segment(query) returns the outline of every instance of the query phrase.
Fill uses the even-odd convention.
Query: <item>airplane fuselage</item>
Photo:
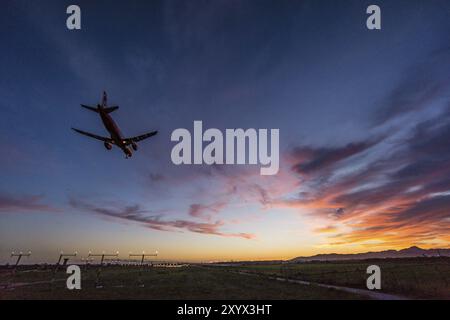
[[[119,128],[115,122],[112,118],[108,113],[104,111],[103,107],[100,105],[98,105],[98,112],[104,125],[104,126],[109,133],[116,146],[117,146],[125,153],[126,157],[130,157],[132,156],[132,152],[130,148],[126,145],[126,141],[124,140],[121,132]]]

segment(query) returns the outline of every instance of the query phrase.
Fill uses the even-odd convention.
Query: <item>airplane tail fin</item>
[[[107,107],[107,95],[105,91],[103,91],[102,104],[97,107],[90,106],[82,104],[80,105],[83,107],[94,112],[99,113],[99,110],[102,110],[106,112],[106,113],[110,113],[118,109],[120,107],[116,106],[113,106]]]
[[[103,91],[102,104],[103,107],[106,107],[107,103],[107,96],[106,91]]]

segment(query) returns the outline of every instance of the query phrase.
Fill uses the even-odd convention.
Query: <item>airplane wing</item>
[[[81,134],[98,140],[110,143],[113,143],[113,140],[110,138],[100,136],[90,133],[74,128],[71,129]]]
[[[158,131],[155,131],[151,132],[141,135],[125,139],[127,142],[127,144],[130,144],[132,142],[138,142],[142,140],[146,139],[155,135],[159,132]]]

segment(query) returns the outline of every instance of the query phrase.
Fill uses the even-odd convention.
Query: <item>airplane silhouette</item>
[[[104,125],[106,129],[110,134],[110,138],[97,135],[74,128],[71,128],[75,131],[81,134],[104,142],[104,145],[107,150],[111,150],[113,145],[115,145],[121,149],[124,153],[126,158],[130,158],[132,155],[132,151],[130,147],[129,149],[130,144],[132,148],[135,152],[138,149],[137,142],[148,138],[156,135],[158,131],[154,131],[137,136],[129,138],[124,138],[117,125],[111,117],[110,113],[118,109],[118,106],[107,106],[107,95],[105,91],[103,93],[102,103],[97,105],[97,107],[90,106],[81,104],[81,106],[87,109],[99,114]]]

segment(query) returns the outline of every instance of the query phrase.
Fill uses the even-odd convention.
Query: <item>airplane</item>
[[[135,152],[138,149],[137,142],[144,140],[157,134],[159,131],[154,131],[130,138],[124,138],[117,125],[111,117],[110,113],[118,109],[118,106],[107,106],[107,95],[104,90],[101,104],[97,104],[97,107],[88,106],[88,105],[81,104],[82,107],[97,113],[99,114],[105,127],[110,134],[110,137],[104,137],[74,128],[71,129],[78,133],[104,142],[104,145],[107,150],[111,150],[113,145],[115,145],[121,149],[124,153],[126,158],[132,157],[132,151],[129,147],[130,145]]]

